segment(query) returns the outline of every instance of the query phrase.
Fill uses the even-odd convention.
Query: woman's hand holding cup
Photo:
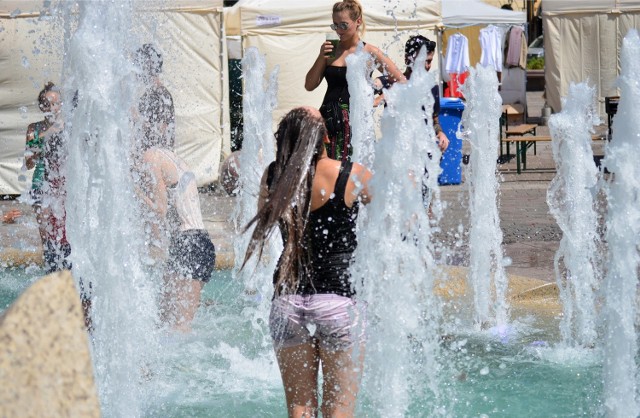
[[[336,53],[340,39],[336,33],[332,32],[326,35],[326,40],[323,48],[324,56],[331,59],[336,58]]]

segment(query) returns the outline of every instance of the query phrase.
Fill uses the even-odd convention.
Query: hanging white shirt
[[[483,66],[492,68],[498,72],[503,72],[503,62],[502,43],[504,32],[502,29],[494,25],[490,25],[480,30],[479,38],[481,46],[481,53],[480,64]]]
[[[466,37],[459,33],[457,33],[449,37],[447,45],[447,49],[445,63],[445,68],[448,73],[462,73],[467,71],[470,65],[468,46],[468,41]]]

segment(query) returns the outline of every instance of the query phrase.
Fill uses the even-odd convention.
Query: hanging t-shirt
[[[507,50],[505,60],[505,64],[510,67],[519,67],[525,69],[526,67],[526,50],[527,52],[526,38],[523,27],[518,26],[512,26],[509,32],[507,42]]]
[[[502,48],[503,30],[495,25],[490,25],[480,30],[479,38],[482,52],[481,53],[480,64],[486,67],[492,68],[498,72],[502,72],[503,66],[502,64],[503,60]]]
[[[468,45],[468,39],[463,35],[459,33],[456,33],[449,38],[447,45],[445,64],[445,66],[447,73],[464,73],[469,68],[470,64]]]

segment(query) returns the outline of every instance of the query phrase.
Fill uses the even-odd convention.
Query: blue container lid
[[[461,98],[450,98],[446,97],[448,98],[441,98],[440,101],[440,107],[443,108],[447,109],[464,110],[465,105]]]

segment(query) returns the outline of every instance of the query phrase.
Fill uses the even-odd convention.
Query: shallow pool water
[[[446,399],[441,406],[448,417],[587,417],[600,416],[602,386],[600,374],[600,355],[597,350],[579,351],[557,347],[557,320],[552,318],[542,321],[531,315],[520,316],[510,330],[500,332],[490,331],[478,333],[466,327],[465,322],[452,319],[461,317],[452,310],[445,317],[453,322],[444,326],[441,355],[441,387]],[[168,334],[163,337],[160,364],[153,366],[147,380],[139,384],[151,385],[153,398],[146,400],[147,417],[284,417],[284,393],[265,324],[255,320],[258,296],[244,294],[242,285],[232,279],[230,272],[216,272],[213,279],[204,289],[201,307],[195,320],[193,334],[186,336]],[[42,273],[36,268],[27,270],[11,269],[0,271],[0,310],[4,311],[17,296]],[[430,400],[413,399],[406,417],[432,416],[426,406]],[[371,397],[390,395],[362,393],[357,416],[381,416],[369,406]]]

